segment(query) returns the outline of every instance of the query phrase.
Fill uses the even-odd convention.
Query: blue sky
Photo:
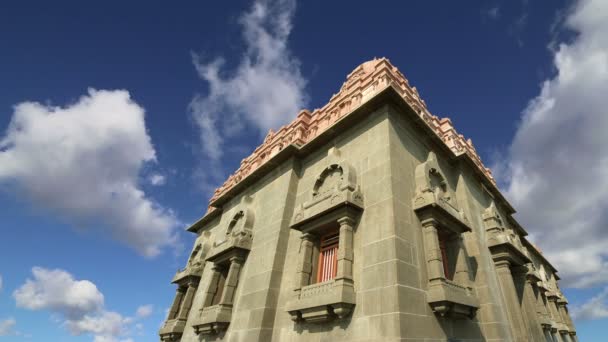
[[[493,169],[501,187],[519,211],[518,218],[559,269],[581,341],[601,341],[601,326],[608,322],[608,216],[608,186],[607,117],[602,94],[608,93],[608,5],[600,1],[530,1],[406,2],[388,1],[336,3],[258,0],[215,2],[92,2],[19,2],[0,6],[0,230],[0,341],[152,341],[176,290],[169,282],[176,269],[184,264],[194,237],[182,230],[205,213],[209,195],[261,141],[267,131],[291,120],[300,108],[322,107],[357,65],[375,57],[388,57],[416,87],[435,115],[451,117],[458,130],[473,141],[484,162]]]

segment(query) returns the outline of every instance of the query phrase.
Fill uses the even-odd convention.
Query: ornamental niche
[[[296,279],[293,297],[286,306],[294,322],[319,323],[343,318],[351,313],[355,303],[355,297],[353,274],[353,237],[357,219],[363,209],[363,197],[358,187],[354,168],[341,158],[340,150],[333,148],[328,151],[327,164],[316,180],[311,193],[311,199],[303,204],[297,209],[290,227],[301,232]]]
[[[212,275],[205,291],[204,303],[199,316],[194,322],[193,327],[196,333],[204,335],[217,334],[226,330],[231,321],[235,294],[241,271],[252,245],[253,235],[254,214],[250,208],[251,197],[245,196],[226,227],[225,235],[217,238],[208,254],[206,261],[212,264]]]
[[[416,193],[413,199],[413,207],[421,223],[423,231],[423,238],[427,267],[428,285],[427,300],[433,311],[443,317],[462,318],[474,318],[480,303],[474,294],[470,281],[470,272],[463,240],[462,234],[472,230],[465,216],[458,206],[454,192],[450,188],[444,172],[440,167],[435,153],[430,152],[426,161],[415,168]]]

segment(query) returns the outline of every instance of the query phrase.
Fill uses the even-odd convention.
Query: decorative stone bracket
[[[292,300],[287,303],[287,310],[295,322],[303,321],[313,323],[324,322],[347,316],[355,305],[355,292],[352,272],[354,255],[353,250],[353,235],[357,218],[363,209],[363,198],[356,182],[356,176],[354,168],[345,161],[340,158],[340,151],[336,148],[331,148],[328,153],[328,166],[323,170],[315,183],[310,201],[306,202],[297,209],[293,219],[291,228],[302,232],[298,265],[297,282]],[[328,226],[339,226],[339,237],[337,261],[337,272],[335,278],[321,283],[310,284],[311,275],[313,268],[311,262],[314,243],[324,232]]]
[[[474,295],[470,284],[468,266],[464,246],[461,240],[461,234],[472,230],[464,214],[458,207],[454,193],[448,186],[445,175],[438,163],[435,153],[430,152],[427,161],[417,166],[415,171],[416,187],[417,191],[412,201],[414,210],[423,226],[423,239],[427,265],[427,271],[429,286],[427,293],[427,301],[434,311],[442,316],[447,316],[457,318],[473,318],[479,307],[479,301]],[[439,243],[439,231],[449,235],[457,248],[454,281],[447,279],[442,262],[444,262]]]
[[[506,260],[513,266],[522,266],[531,262],[526,249],[522,244],[520,239],[512,230],[505,227],[502,219],[493,201],[482,215],[486,229],[487,235],[488,246],[492,254],[495,261]]]

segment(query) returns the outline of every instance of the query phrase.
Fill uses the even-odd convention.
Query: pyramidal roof
[[[215,191],[210,201],[209,211],[213,210],[213,203],[283,149],[289,145],[302,146],[313,140],[335,123],[351,113],[388,87],[392,87],[423,120],[456,156],[463,155],[469,158],[480,171],[492,184],[496,184],[490,170],[484,166],[470,139],[466,139],[456,131],[449,118],[440,118],[431,114],[415,87],[411,86],[403,74],[385,58],[375,58],[356,67],[348,76],[338,93],[334,94],[326,105],[311,112],[305,109],[300,111],[294,121],[280,128],[275,132],[270,130],[261,145],[256,148],[251,155],[243,159],[238,170],[234,173],[219,187]]]

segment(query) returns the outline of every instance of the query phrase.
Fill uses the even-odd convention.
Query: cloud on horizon
[[[33,267],[32,272],[33,278],[28,280],[13,292],[17,307],[37,311],[43,310],[58,315],[62,318],[62,324],[72,335],[93,334],[95,342],[121,342],[133,341],[128,336],[133,325],[137,319],[145,317],[152,308],[150,305],[140,306],[137,310],[135,317],[127,317],[115,312],[106,310],[104,306],[104,297],[95,284],[87,280],[76,280],[73,275],[62,269],[48,269],[40,267]]]

